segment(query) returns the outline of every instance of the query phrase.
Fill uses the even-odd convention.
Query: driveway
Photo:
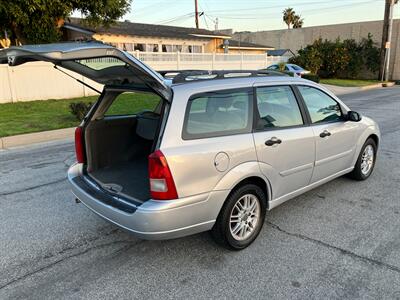
[[[383,134],[379,157],[374,174],[366,182],[356,182],[344,177],[335,180],[288,202],[268,213],[265,225],[258,239],[248,248],[239,252],[230,252],[215,245],[207,233],[169,241],[142,241],[99,218],[80,204],[75,203],[65,178],[67,168],[74,161],[73,144],[69,141],[43,144],[0,152],[0,299],[34,298],[38,299],[73,298],[180,298],[261,298],[274,299],[335,298],[346,299],[361,298],[400,299],[400,88],[388,88],[349,94],[341,97],[352,109],[374,118],[379,122]]]

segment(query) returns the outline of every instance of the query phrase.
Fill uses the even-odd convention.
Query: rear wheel
[[[364,180],[368,178],[371,174],[373,170],[375,165],[377,148],[375,141],[373,139],[369,138],[365,143],[362,148],[354,168],[350,175],[353,179],[360,180]]]
[[[264,193],[261,188],[256,185],[251,184],[247,184],[234,191],[227,199],[222,209],[212,230],[212,234],[215,241],[227,248],[237,250],[243,249],[251,244],[257,237],[263,225],[266,211],[266,198]]]

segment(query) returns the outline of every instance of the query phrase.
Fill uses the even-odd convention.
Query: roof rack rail
[[[212,70],[214,71],[206,70],[170,70],[168,71],[160,71],[159,73],[164,77],[168,79],[172,79],[172,83],[181,83],[195,81],[204,80],[223,79],[241,77],[250,77],[273,76],[290,76],[281,72],[270,70]]]

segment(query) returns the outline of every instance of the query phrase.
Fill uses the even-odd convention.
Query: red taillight
[[[85,157],[83,141],[83,131],[82,127],[77,127],[75,131],[75,147],[77,162],[80,163],[84,163],[85,161]]]
[[[151,198],[158,200],[166,200],[177,199],[178,197],[174,181],[166,159],[162,152],[158,150],[149,155],[149,170],[150,186]]]

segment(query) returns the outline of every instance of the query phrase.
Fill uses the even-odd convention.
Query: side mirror
[[[358,112],[353,111],[349,111],[347,114],[347,119],[350,121],[357,122],[361,121],[362,117]]]

